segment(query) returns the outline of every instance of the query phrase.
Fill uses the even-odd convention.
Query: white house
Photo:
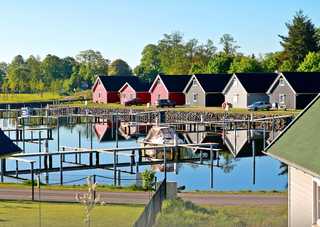
[[[320,119],[320,100],[319,95],[295,118],[295,120],[266,148],[265,153],[287,164],[288,168],[288,227],[303,227],[320,226],[320,137],[319,133]]]
[[[276,73],[234,73],[222,93],[224,94],[226,102],[231,103],[234,108],[247,108],[247,106],[257,101],[269,101],[269,97],[266,93],[273,82],[276,79],[277,75]]]

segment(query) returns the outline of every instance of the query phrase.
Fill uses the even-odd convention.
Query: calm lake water
[[[254,191],[261,190],[276,190],[281,191],[286,189],[287,185],[287,175],[279,175],[282,171],[280,162],[267,156],[260,156],[255,158],[255,185],[253,182],[253,157],[233,158],[230,152],[225,152],[220,155],[220,163],[222,167],[213,167],[213,169],[208,165],[202,165],[195,163],[180,163],[169,165],[173,171],[166,174],[169,181],[177,181],[179,187],[185,185],[186,191],[197,190],[235,191],[242,190],[250,190]],[[97,131],[87,125],[84,124],[71,127],[64,126],[60,127],[60,146],[78,147],[78,143],[79,131],[81,131],[81,147],[90,148],[90,134],[92,129],[93,137],[93,148],[112,148],[116,147],[115,141],[99,141],[102,136],[101,129]],[[97,182],[101,184],[113,184],[113,170],[93,169],[95,170],[67,171],[64,172],[64,180],[65,184],[82,184],[86,181],[78,179],[94,174],[106,177],[97,177]],[[130,185],[135,183],[135,175],[122,173],[121,176],[124,180],[120,181],[122,185]],[[152,166],[140,166],[138,171],[142,172],[145,168],[156,170],[157,179],[161,180],[165,174],[159,171],[159,164]],[[57,151],[57,129],[53,129],[53,134],[54,140],[49,141],[49,152]],[[118,147],[136,147],[140,146],[136,140],[121,140]],[[59,172],[55,173],[49,173],[49,184],[59,184]],[[26,152],[38,152],[38,144],[34,144],[26,143]],[[112,162],[113,156],[108,154],[104,154],[100,156],[100,163]],[[15,126],[6,120],[0,120],[0,128],[6,128]],[[7,170],[15,170],[15,161],[7,161]],[[124,156],[120,156],[118,161],[129,161],[129,157]],[[10,178],[5,178],[5,181],[15,182],[19,180]],[[30,168],[25,164],[19,163],[19,168]],[[35,166],[38,167],[38,157],[28,158],[37,161]],[[81,160],[88,160],[88,155],[84,154]],[[41,181],[45,182],[45,174],[41,174]],[[58,162],[54,160],[53,166],[59,166]],[[237,145],[240,150],[241,144],[239,140]],[[130,167],[120,169],[129,171]],[[209,164],[209,161],[204,161],[204,164]],[[31,178],[29,176],[25,176],[21,175],[21,177]],[[17,144],[22,148],[22,143]],[[43,144],[41,149],[45,150]],[[67,159],[73,160],[71,157]],[[71,164],[63,164],[66,166]]]

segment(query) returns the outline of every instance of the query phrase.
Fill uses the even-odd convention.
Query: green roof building
[[[266,148],[265,153],[287,164],[288,166],[288,222],[288,226],[295,227],[320,226],[320,96],[318,95],[272,143]]]

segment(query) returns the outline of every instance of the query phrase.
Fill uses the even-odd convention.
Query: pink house
[[[130,82],[135,83],[133,82],[139,81],[139,78],[135,76],[98,76],[92,88],[92,94],[93,102],[98,103],[115,103],[120,102],[119,90],[126,82]]]
[[[149,90],[149,91],[151,95],[151,104],[156,106],[157,100],[162,99],[168,99],[175,102],[177,106],[178,105],[184,105],[185,103],[185,94],[183,93],[184,89],[188,82],[191,77],[190,75],[161,75],[161,74],[156,77],[151,86]]]
[[[150,94],[148,90],[149,90],[150,84],[139,81],[135,81],[130,83],[128,82],[123,85],[119,90],[120,98],[120,102],[121,104],[125,104],[128,101],[135,99],[139,99],[141,102],[142,103],[146,104],[146,103],[150,102]]]

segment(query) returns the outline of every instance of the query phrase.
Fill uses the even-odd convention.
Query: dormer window
[[[280,78],[279,81],[279,86],[285,86],[285,83],[283,78]]]

